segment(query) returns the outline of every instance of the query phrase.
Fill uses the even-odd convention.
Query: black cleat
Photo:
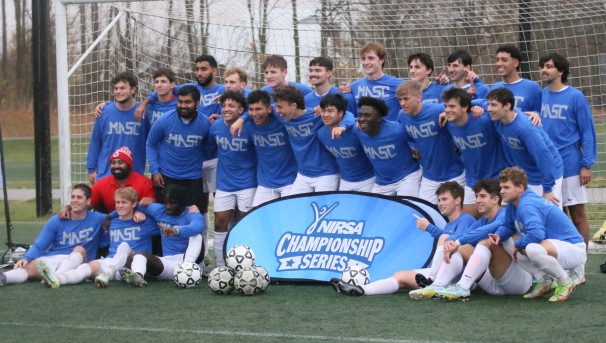
[[[424,276],[423,274],[417,273],[415,276],[415,280],[417,284],[420,288],[424,288],[432,284],[433,282],[433,280]]]
[[[362,287],[354,285],[347,283],[340,279],[336,278],[331,278],[330,283],[334,290],[340,293],[351,296],[360,296],[364,295],[364,291]]]

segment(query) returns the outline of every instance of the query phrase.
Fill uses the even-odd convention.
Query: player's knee
[[[526,249],[526,253],[529,259],[535,259],[535,258],[546,254],[546,250],[539,244],[535,243],[531,243],[527,245]]]
[[[82,260],[85,261],[87,261],[87,255],[86,250],[84,247],[80,246],[76,246],[73,250],[72,253],[78,253],[82,256]]]
[[[484,239],[486,240],[483,240],[479,242],[478,241],[478,245],[481,245],[486,247],[490,249],[492,245],[490,243],[489,239]]]

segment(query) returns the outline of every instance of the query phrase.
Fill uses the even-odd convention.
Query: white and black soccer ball
[[[237,272],[234,280],[234,284],[235,290],[239,292],[242,295],[254,295],[258,294],[262,292],[262,287],[264,282],[261,275],[256,268],[252,267],[247,267]]]
[[[234,283],[235,271],[231,268],[224,266],[215,268],[209,273],[208,280],[208,284],[211,289],[215,294],[226,295],[231,293],[234,289]]]
[[[174,281],[177,286],[181,288],[192,288],[198,285],[202,277],[202,273],[200,268],[198,264],[191,262],[185,262],[177,267],[174,277]]]
[[[358,265],[353,265],[347,267],[343,272],[341,278],[343,281],[353,285],[360,286],[365,285],[370,283],[370,275],[368,271],[364,268]]]
[[[255,266],[255,254],[251,248],[245,245],[236,245],[229,251],[226,257],[226,265],[231,268],[238,272],[244,268],[250,268]]]
[[[261,290],[264,291],[268,286],[270,282],[270,276],[268,272],[264,267],[260,266],[255,266],[255,268],[260,275],[261,285]]]

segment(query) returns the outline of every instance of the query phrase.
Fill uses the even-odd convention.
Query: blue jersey
[[[496,130],[495,126],[489,116],[485,114],[476,119],[469,112],[467,123],[460,127],[452,122],[447,123],[447,127],[455,144],[461,153],[461,157],[465,171],[466,181],[467,186],[472,187],[479,180],[486,178],[496,179],[500,171],[506,168],[509,164],[506,159],[500,137]]]
[[[272,189],[283,187],[292,184],[296,178],[297,170],[297,163],[292,150],[286,129],[282,123],[271,115],[267,124],[263,126],[257,125],[250,121],[245,121],[244,130],[250,132],[254,143],[257,156],[257,179],[260,186]]]
[[[192,82],[181,85],[178,85],[173,88],[173,94],[178,95],[180,89],[184,86],[193,86],[197,88],[201,95],[198,111],[208,116],[212,114],[221,114],[221,105],[216,101],[213,102],[213,100],[224,93],[225,89],[224,85],[220,84],[216,84],[210,87],[205,88],[201,86],[196,82]],[[146,97],[150,100],[150,104],[155,104],[158,100],[157,92],[153,92]]]
[[[441,84],[434,82],[430,82],[428,86],[422,90],[422,103],[443,103],[442,96],[443,91],[449,86],[446,84]]]
[[[447,223],[446,226],[442,229],[433,224],[429,224],[426,230],[433,238],[437,239],[444,234],[451,236],[457,235],[458,236],[464,235],[472,225],[476,222],[476,218],[469,214],[465,213],[461,213],[458,218],[452,221]]]
[[[412,158],[412,152],[409,144],[413,141],[408,135],[405,129],[399,123],[385,120],[381,122],[381,130],[376,136],[370,136],[357,128],[352,129],[361,143],[365,153],[373,167],[376,178],[375,183],[379,185],[386,185],[394,183],[401,180],[411,173],[418,171],[420,167],[417,161]]]
[[[170,101],[166,102],[156,101],[158,102],[151,103],[147,105],[146,110],[145,119],[148,123],[149,127],[153,126],[156,120],[165,113],[176,109],[177,107],[178,99],[175,95]]]
[[[314,91],[307,94],[304,99],[305,101],[305,106],[309,108],[314,108],[320,105],[320,103],[323,97],[329,94],[340,94],[338,87],[332,86],[327,93],[323,95],[319,95]],[[353,117],[357,117],[357,109],[355,100],[350,92],[349,93],[341,94],[343,98],[347,100],[348,102],[347,110],[355,116]]]
[[[351,130],[343,132],[339,139],[331,139],[331,128],[323,125],[318,132],[318,138],[326,148],[335,158],[338,166],[341,179],[350,182],[358,182],[369,179],[374,176],[373,168],[370,162],[365,155],[364,150],[358,138]]]
[[[113,257],[117,251],[118,246],[123,242],[128,243],[132,251],[137,252],[152,252],[151,236],[163,234],[157,226],[155,221],[149,216],[144,222],[136,223],[133,219],[125,220],[118,218],[112,219],[109,229],[109,236],[110,242],[109,247],[108,258]]]
[[[217,189],[226,192],[233,192],[249,188],[253,188],[257,186],[256,166],[256,159],[251,131],[246,130],[239,136],[232,136],[230,129],[222,118],[214,121],[210,129],[210,141],[217,146],[218,156],[218,160],[216,177]]]
[[[189,238],[203,232],[204,228],[204,223],[203,216],[199,213],[195,212],[191,212],[186,208],[184,212],[178,216],[171,216],[167,214],[162,204],[157,203],[153,203],[146,207],[137,206],[136,209],[151,217],[160,225],[165,227],[174,228],[179,230],[179,234],[175,236],[162,236],[161,240],[162,246],[163,256],[171,256],[185,253]]]
[[[549,239],[555,239],[574,244],[584,242],[583,238],[565,213],[558,207],[548,200],[541,197],[535,193],[531,189],[527,189],[522,195],[517,207],[511,203],[507,204],[505,220],[496,232],[501,237],[501,241],[504,241],[516,233],[520,234],[520,238],[515,242],[515,246],[520,249],[525,249],[528,244],[533,243],[539,243],[544,240]]]
[[[542,90],[542,105],[541,112],[543,128],[560,152],[564,165],[564,177],[579,175],[581,167],[590,168],[596,161],[596,136],[594,124],[589,104],[581,92],[573,87],[568,86],[559,92],[550,92],[548,88]]]
[[[110,156],[118,149],[126,146],[133,152],[133,164],[132,169],[136,172],[143,174],[145,170],[146,148],[145,143],[149,129],[147,121],[137,122],[134,116],[134,112],[139,103],[137,103],[130,109],[126,111],[122,111],[117,108],[114,103],[108,103],[103,110],[103,114],[95,121],[86,160],[88,173],[97,172],[97,179],[107,176],[111,174],[110,165]]]
[[[202,168],[203,152],[202,147],[204,138],[208,136],[209,129],[208,118],[200,113],[191,121],[187,124],[183,122],[176,111],[172,111],[165,114],[158,119],[150,131],[147,142],[148,160],[151,174],[161,173],[166,176],[177,179],[198,179],[202,177]]]
[[[387,105],[389,110],[387,116],[383,119],[395,121],[400,110],[399,100],[396,96],[396,88],[406,80],[398,78],[386,74],[376,80],[371,80],[364,78],[355,81],[351,83],[352,93],[357,103],[361,97],[368,96],[383,100]]]
[[[542,185],[545,193],[551,193],[556,180],[563,176],[563,171],[562,160],[558,151],[542,128],[534,126],[527,119],[525,115],[520,112],[516,112],[516,116],[512,122],[508,124],[504,124],[499,121],[495,121],[495,126],[497,131],[501,137],[505,152],[513,164],[523,169],[526,173],[528,177],[528,183],[532,185]]]
[[[290,81],[288,84],[297,88],[301,91],[304,96],[314,91],[308,86],[300,83]],[[271,95],[273,92],[274,88],[271,87],[266,85],[261,88],[261,90],[266,92]],[[273,102],[273,97],[272,99],[272,104]]]
[[[476,93],[474,95],[472,100],[483,99],[485,99],[487,94],[489,93],[490,88],[485,84],[484,84],[482,80],[478,78],[474,81],[474,85],[476,89]],[[466,91],[470,90],[471,84],[467,84],[460,88]],[[455,86],[454,84],[455,83],[447,85],[448,86],[443,89],[446,90]]]
[[[23,260],[31,261],[40,257],[66,254],[70,254],[76,246],[81,246],[86,250],[87,256],[95,258],[103,233],[102,226],[107,214],[91,211],[87,211],[84,218],[77,220],[70,219],[60,220],[57,215],[52,216],[41,231],[34,243],[22,257]]]
[[[536,82],[524,78],[512,83],[496,82],[490,89],[491,91],[500,88],[505,88],[509,90],[514,94],[515,100],[515,110],[522,112],[535,112],[539,113],[541,109],[541,88]]]
[[[421,153],[421,158],[420,163],[423,169],[423,177],[432,181],[441,182],[452,179],[463,173],[463,165],[455,150],[451,135],[445,127],[440,127],[439,122],[439,115],[444,112],[444,106],[441,104],[436,104],[428,103],[423,105],[421,110],[418,114],[413,116],[406,114],[401,110],[397,119],[407,131],[408,135],[412,138],[414,145]]]
[[[491,222],[486,217],[482,217],[470,226],[465,232],[460,235],[458,233],[454,235],[447,238],[446,240],[459,240],[460,245],[470,244],[474,246],[479,242],[488,238],[488,234],[495,233],[500,226],[504,223],[506,210],[504,208],[500,208],[495,217]]]

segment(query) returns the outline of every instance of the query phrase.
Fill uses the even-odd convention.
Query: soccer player
[[[429,78],[434,71],[434,62],[431,57],[431,56],[425,53],[416,53],[408,56],[407,62],[409,67],[409,79],[413,80],[420,83],[423,91],[422,102],[425,103],[441,103],[442,99],[441,95],[443,91],[447,86],[447,84],[441,84],[430,80]]]
[[[346,112],[348,102],[344,97],[339,94],[330,94],[323,97],[320,102],[322,123],[326,126],[320,128],[318,132],[318,138],[326,148],[335,158],[339,171],[340,178],[339,185],[339,191],[351,191],[370,192],[375,182],[375,178],[373,168],[370,162],[366,156],[359,140],[355,134],[351,130],[341,133],[340,138],[335,140],[332,136],[332,130],[338,126]]]
[[[251,120],[245,122],[244,129],[250,131],[254,143],[257,160],[257,178],[258,184],[252,206],[256,207],[266,202],[277,198],[286,196],[290,194],[292,185],[297,175],[297,162],[293,153],[286,129],[282,123],[272,115],[273,109],[269,94],[263,91],[258,90],[250,93],[247,98],[248,112]]]
[[[400,109],[396,93],[396,89],[404,80],[384,73],[383,68],[388,55],[385,48],[381,43],[375,42],[369,42],[362,47],[360,51],[361,64],[365,77],[351,83],[351,91],[359,108],[359,102],[362,97],[368,96],[383,100],[388,107],[388,114],[385,119],[391,121],[395,121]]]
[[[591,181],[591,167],[596,161],[596,136],[594,124],[588,101],[578,89],[566,84],[569,72],[569,63],[564,56],[557,54],[551,54],[541,58],[539,62],[541,70],[541,79],[548,86],[542,90],[542,105],[541,114],[543,121],[543,128],[559,151],[564,166],[562,204],[568,211],[573,222],[587,243],[589,235],[589,228],[584,205],[587,201],[587,195],[585,185]]]
[[[248,75],[242,68],[238,67],[231,67],[227,69],[223,72],[224,85],[227,91],[233,91],[243,93],[245,99],[253,91],[246,88],[248,79]]]
[[[202,179],[203,139],[208,136],[209,126],[207,117],[199,113],[200,94],[195,86],[182,86],[179,91],[177,110],[171,111],[160,117],[151,129],[147,142],[148,160],[158,202],[164,202],[164,188],[171,184],[181,184],[185,190],[185,202],[189,205],[195,205],[199,208],[203,208],[202,190],[203,192]]]
[[[544,280],[545,274],[555,278],[548,281],[537,282],[532,291],[524,295],[525,298],[535,298],[543,296],[555,287],[555,291],[548,301],[566,301],[576,285],[575,281],[571,279],[566,271],[575,269],[586,261],[586,248],[583,238],[568,218],[565,213],[552,204],[545,201],[528,187],[528,180],[524,171],[517,167],[510,167],[501,172],[499,179],[503,200],[507,202],[505,223],[493,234],[489,235],[491,244],[497,244],[506,240],[516,233],[521,236],[515,243],[512,249],[513,260],[532,275],[537,281]]]
[[[365,153],[373,167],[376,178],[371,192],[386,195],[411,196],[418,196],[421,177],[421,172],[418,162],[413,159],[412,151],[409,145],[412,140],[400,123],[384,119],[388,114],[388,108],[384,101],[371,97],[361,97],[358,102],[359,109],[357,122],[358,127],[353,129],[363,147]]]
[[[470,185],[475,185],[477,181],[488,178],[496,179],[499,172],[508,166],[501,141],[496,129],[489,116],[483,115],[475,119],[470,111],[472,106],[472,96],[462,89],[453,87],[446,90],[443,95],[446,118],[448,122],[446,126],[451,135],[454,142],[461,154],[461,158],[465,171],[465,187],[466,199],[474,193]],[[476,206],[467,204],[463,206],[465,212],[477,216]]]
[[[102,226],[106,219],[107,215],[96,212],[88,212],[91,195],[91,188],[84,184],[77,184],[72,188],[70,204],[71,208],[70,219],[60,220],[58,215],[52,216],[41,231],[34,243],[19,261],[15,263],[13,270],[4,273],[0,271],[0,285],[23,283],[29,279],[34,280],[44,279],[48,286],[55,289],[61,285],[55,274],[64,272],[76,268],[90,256],[95,257],[103,235]]]
[[[214,121],[211,126],[209,136],[211,144],[216,144],[218,153],[217,180],[217,191],[214,202],[215,224],[214,247],[215,259],[217,266],[224,266],[223,253],[223,246],[228,230],[229,221],[236,207],[235,222],[239,221],[251,208],[257,185],[256,166],[256,159],[251,132],[247,130],[237,137],[231,136],[230,127],[244,112],[246,108],[246,101],[243,94],[233,91],[226,91],[219,100],[222,105],[223,118]]]
[[[312,92],[312,90],[309,86],[295,82],[286,80],[288,73],[287,61],[282,55],[270,55],[264,58],[262,66],[266,82],[266,85],[261,88],[261,90],[265,91],[271,95],[276,88],[278,87],[290,85],[295,87],[302,92],[304,96]]]
[[[481,79],[472,71],[472,59],[469,53],[464,50],[457,50],[447,57],[449,80],[454,83],[447,86],[446,88],[456,87],[461,88],[473,94],[473,99],[484,99],[489,91],[489,87],[483,83]]]
[[[522,55],[517,47],[513,45],[505,45],[497,48],[497,60],[495,64],[498,74],[502,77],[502,81],[496,83],[489,89],[492,90],[503,87],[508,89],[514,94],[515,100],[515,104],[514,109],[523,113],[530,112],[540,112],[541,104],[541,87],[535,82],[521,77],[518,72],[522,61]]]
[[[151,127],[159,117],[165,113],[175,109],[177,102],[177,96],[173,94],[173,90],[176,84],[176,77],[173,71],[168,68],[159,68],[153,73],[154,88],[157,93],[158,101],[150,104],[146,107],[146,113],[145,118],[149,123],[149,127]]]
[[[513,165],[521,167],[528,174],[529,187],[561,208],[562,180],[563,171],[562,160],[555,146],[541,127],[533,126],[521,112],[514,110],[515,100],[513,93],[505,88],[498,88],[490,92],[487,96],[489,113],[502,140],[506,155]]]
[[[305,106],[313,108],[317,112],[319,112],[320,101],[325,96],[331,94],[339,94],[339,88],[330,84],[330,79],[333,73],[333,62],[331,59],[324,57],[316,57],[310,61],[309,68],[309,82],[314,86],[314,90],[306,95],[305,96]],[[347,110],[355,116],[357,113],[357,108],[352,94],[350,93],[342,94],[348,103]]]
[[[122,72],[113,77],[111,81],[115,102],[108,104],[104,109],[105,114],[96,120],[93,129],[87,157],[87,176],[90,183],[94,184],[98,179],[110,175],[110,170],[107,162],[114,151],[119,148],[125,146],[134,152],[133,171],[143,174],[145,170],[146,147],[145,142],[149,128],[146,122],[140,123],[135,119],[134,114],[136,104],[133,98],[137,90],[137,81],[134,75],[128,72]]]
[[[443,181],[455,181],[464,186],[465,180],[463,165],[457,154],[450,134],[446,128],[439,125],[439,115],[445,111],[442,104],[422,103],[422,85],[412,80],[408,80],[397,87],[397,95],[402,109],[398,115],[397,120],[405,129],[413,141],[412,145],[419,150],[421,157],[420,162],[422,169],[422,177],[419,192],[419,197],[433,203],[437,203],[436,190]],[[473,204],[473,196],[464,197],[464,204]]]
[[[94,279],[96,287],[103,288],[108,286],[110,280],[114,280],[119,275],[118,271],[126,265],[128,259],[134,255],[134,251],[152,253],[151,235],[158,235],[159,230],[154,219],[148,218],[142,222],[134,222],[134,210],[137,204],[138,194],[132,187],[124,187],[115,191],[115,207],[119,217],[112,220],[109,229],[109,254],[104,258],[81,264],[78,268],[57,275],[61,285],[76,284],[88,278]],[[146,199],[147,203],[152,202]]]
[[[137,252],[132,259],[131,268],[124,268],[119,270],[120,276],[124,281],[138,287],[147,287],[146,275],[161,280],[173,280],[176,268],[183,262],[196,262],[202,250],[202,238],[201,234],[204,229],[204,224],[202,215],[186,206],[185,191],[182,185],[174,184],[166,187],[166,194],[164,200],[164,204],[152,203],[145,207],[137,206],[136,208],[157,222],[163,233],[162,240],[163,256],[159,257],[147,252]]]

